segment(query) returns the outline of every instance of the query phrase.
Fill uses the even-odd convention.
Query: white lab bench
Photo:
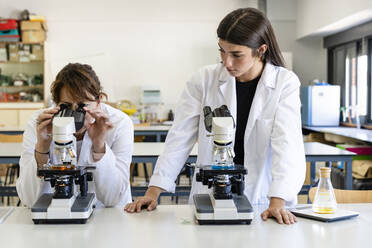
[[[144,125],[146,126],[140,125],[134,125],[134,135],[137,136],[151,136],[155,137],[155,141],[157,142],[161,142],[163,137],[164,140],[166,136],[171,127],[171,125],[164,125],[161,124],[157,125]],[[3,134],[12,135],[23,134],[24,130],[24,128],[17,127],[13,128],[5,127],[0,127],[0,133]]]
[[[0,227],[1,247],[32,247],[45,248],[87,247],[91,248],[100,247],[149,247],[153,248],[182,247],[192,248],[221,247],[275,247],[279,248],[304,247],[335,247],[339,248],[362,247],[369,247],[371,243],[372,204],[343,204],[338,207],[360,212],[360,216],[347,220],[336,222],[326,223],[300,218],[296,224],[290,225],[278,225],[275,220],[270,219],[266,222],[262,221],[259,215],[264,210],[263,206],[255,207],[255,218],[250,225],[229,225],[201,226],[194,223],[193,217],[192,206],[188,205],[176,205],[170,206],[162,205],[152,212],[144,211],[140,214],[129,214],[124,212],[122,208],[115,208],[97,209],[87,224],[83,225],[34,225],[31,219],[30,209],[24,208],[16,208]]]
[[[171,125],[164,125],[158,124],[160,125],[152,125],[146,126],[138,125],[134,125],[134,135],[137,136],[155,136],[156,140],[156,142],[160,142],[162,141],[162,137],[166,137],[171,127]]]
[[[352,157],[357,154],[347,151],[341,149],[316,142],[309,142],[304,144],[306,161],[311,162],[311,175],[312,183],[314,183],[315,177],[315,162],[324,161],[328,162],[333,161],[341,161],[345,162],[346,171],[345,182],[345,189],[352,189]],[[132,163],[152,163],[154,167],[158,157],[164,150],[165,143],[157,142],[147,143],[149,142],[139,142],[134,144],[132,159]],[[21,153],[22,143],[0,143],[0,163],[4,164],[9,163],[18,164]],[[15,187],[0,187],[0,195],[16,195]],[[197,143],[191,151],[186,163],[195,163],[197,158]],[[134,187],[132,188],[134,196],[143,195],[146,189],[145,185],[140,187]],[[302,194],[307,194],[310,187],[308,185],[303,187]],[[188,193],[188,189],[183,189],[184,193]]]

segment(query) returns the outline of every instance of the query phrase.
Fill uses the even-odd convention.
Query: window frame
[[[347,53],[347,48],[351,46],[356,46],[356,79],[358,83],[358,56],[360,56],[364,46],[365,51],[363,54],[367,55],[367,111],[366,115],[360,117],[361,124],[367,123],[372,125],[372,22],[369,22],[350,29],[324,38],[324,47],[327,48],[328,82],[332,84],[336,84],[341,86],[341,106],[345,106],[345,90],[346,76],[345,65]],[[337,63],[336,58],[336,52],[339,52],[342,51],[343,55],[337,54],[337,56],[341,56],[344,63],[341,67],[336,67],[335,63]],[[342,74],[336,77],[334,74],[336,70],[341,70],[337,73]],[[349,97],[351,92],[351,86],[349,89]]]
[[[367,80],[368,100],[367,105],[368,103],[367,113],[368,111],[367,119],[367,123],[372,123],[372,36],[369,36],[367,42]]]

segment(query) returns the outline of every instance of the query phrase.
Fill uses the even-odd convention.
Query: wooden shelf
[[[45,62],[44,60],[37,60],[37,61],[21,62],[5,61],[7,62],[3,61],[0,61],[0,64],[41,64]]]
[[[32,86],[0,86],[0,88],[18,89],[43,89],[43,85],[36,85]]]
[[[37,109],[42,108],[45,106],[44,103],[45,102],[0,102],[0,109]]]
[[[0,122],[0,124],[5,124],[13,126],[24,126],[29,118],[29,114],[38,109],[46,107],[46,95],[45,68],[46,56],[45,54],[46,42],[34,42],[32,43],[19,41],[15,42],[7,41],[0,41],[0,44],[5,45],[14,45],[18,46],[18,51],[22,45],[37,45],[41,46],[42,50],[38,51],[41,54],[34,54],[39,57],[32,57],[38,60],[31,60],[27,62],[13,61],[0,61],[0,67],[2,70],[2,74],[9,76],[18,73],[24,73],[31,76],[40,75],[41,73],[43,83],[35,85],[27,85],[27,84],[20,86],[10,85],[6,86],[5,83],[0,88],[0,92],[12,94],[14,93],[27,92],[33,92],[40,94],[43,100],[37,99],[40,102],[29,102],[25,101],[13,102],[0,102],[0,110],[4,115]],[[9,118],[5,117],[9,115]],[[9,47],[6,48],[9,50]]]
[[[0,43],[14,44],[18,44],[31,45],[44,45],[44,42],[28,42],[16,41],[18,42],[10,41],[0,41]]]

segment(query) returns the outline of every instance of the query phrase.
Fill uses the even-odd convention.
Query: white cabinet
[[[29,119],[33,113],[42,108],[44,108],[44,103],[0,103],[0,131],[17,131],[24,130]]]
[[[38,109],[22,109],[18,110],[18,127],[23,130],[26,126],[27,123],[30,118]]]
[[[0,126],[1,128],[5,128],[18,127],[18,111],[13,109],[8,109],[10,110],[5,109],[5,110],[0,109]]]

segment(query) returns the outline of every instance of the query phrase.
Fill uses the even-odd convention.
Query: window
[[[371,68],[372,43],[372,39],[368,39],[364,38],[359,40],[336,46],[328,49],[328,77],[329,75],[328,81],[332,84],[336,84],[341,86],[341,105],[350,109],[351,117],[355,124],[357,114],[359,115],[361,123],[371,122],[371,111],[372,107],[371,96],[371,76],[367,76],[372,72],[367,68]]]
[[[351,114],[355,116],[357,112],[360,117],[361,123],[367,123],[372,124],[372,43],[372,21],[368,22],[338,33],[330,35],[324,38],[324,47],[328,49],[328,81],[333,84],[337,84],[341,86],[341,106],[354,106]]]
[[[368,122],[371,123],[372,123],[372,37],[368,42],[368,49],[367,68],[367,83],[368,101],[367,100],[368,107],[367,105],[368,111]]]
[[[368,99],[368,89],[367,78],[368,74],[367,69],[367,55],[363,48],[363,43],[358,43],[359,45],[357,61],[356,82],[356,86],[358,86],[354,89],[356,90],[355,94],[357,98],[356,99],[356,103],[358,106],[358,111],[360,116],[367,116],[368,112],[368,107],[367,103]]]

